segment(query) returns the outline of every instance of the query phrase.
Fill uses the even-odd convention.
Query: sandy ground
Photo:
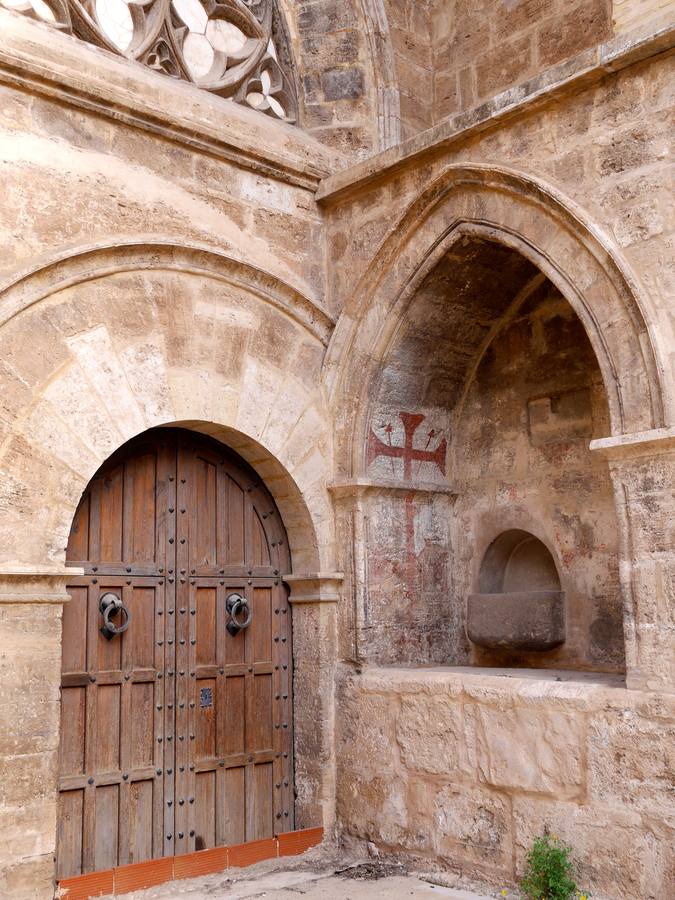
[[[267,900],[388,900],[429,900],[447,898],[454,900],[487,900],[492,897],[501,896],[499,892],[477,893],[475,885],[461,882],[455,875],[409,872],[395,863],[370,860],[349,862],[326,859],[325,854],[311,851],[295,860],[281,860],[262,863],[244,870],[230,869],[216,875],[173,882],[157,887],[124,895],[125,900],[222,900],[253,900],[258,897]]]

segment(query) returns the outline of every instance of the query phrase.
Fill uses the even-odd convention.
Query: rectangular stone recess
[[[156,885],[172,880],[216,873],[230,867],[244,867],[268,859],[299,855],[322,842],[324,834],[322,826],[280,834],[274,837],[225,847],[219,847],[174,857],[166,857],[113,868],[105,871],[91,873],[61,880],[58,884],[62,892],[62,900],[87,900],[91,897],[113,894],[118,895]]]

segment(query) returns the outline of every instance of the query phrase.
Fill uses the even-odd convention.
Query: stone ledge
[[[337,603],[340,598],[339,587],[344,578],[343,573],[311,573],[309,574],[290,574],[283,577],[283,581],[292,589],[288,600],[292,604],[327,603]]]
[[[589,446],[591,451],[595,451],[611,459],[619,459],[647,455],[652,456],[672,452],[675,448],[675,427],[669,428],[654,429],[649,431],[631,434],[625,434],[599,439],[592,440]]]
[[[335,170],[341,157],[298,128],[272,119],[151,70],[14,12],[0,8],[0,82],[50,97],[66,104],[132,126],[273,178],[314,191],[321,178]]]
[[[632,705],[633,695],[644,696],[641,692],[629,692],[621,675],[554,670],[499,669],[483,667],[432,667],[426,668],[374,667],[366,669],[354,681],[355,688],[364,692],[385,693],[399,693],[448,691],[450,696],[456,697],[462,693],[481,702],[509,698],[522,700],[525,705],[541,703],[569,704],[574,707],[591,708],[603,707],[609,702]]]
[[[411,165],[419,165],[423,158],[439,154],[452,146],[488,129],[531,112],[535,108],[596,83],[606,76],[671,49],[675,43],[675,25],[670,15],[664,15],[609,41],[581,53],[564,62],[549,68],[533,78],[501,93],[484,103],[447,119],[400,144],[326,178],[320,184],[316,197],[318,202],[328,205],[341,199],[352,191],[380,178],[389,176]]]
[[[391,480],[383,480],[379,481],[363,478],[355,478],[357,479],[336,481],[328,485],[329,492],[336,498],[359,496],[369,493],[380,494],[423,494],[447,496],[454,500],[457,495],[457,491],[449,485],[438,484],[434,482],[422,482],[408,483]]]
[[[67,568],[40,566],[33,567],[14,565],[0,566],[0,604],[62,604],[69,601],[70,597],[66,590],[67,583],[73,578],[85,574],[82,568]]]

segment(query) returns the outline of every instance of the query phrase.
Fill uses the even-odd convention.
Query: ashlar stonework
[[[498,887],[518,885],[533,838],[548,829],[572,845],[579,883],[600,900],[670,900],[675,882],[675,312],[672,278],[672,0],[428,0],[310,0],[234,3],[117,3],[112,33],[102,4],[0,0],[0,748],[0,896],[18,900],[54,898],[59,878],[92,874],[125,866],[225,846],[239,821],[244,842],[320,826],[330,847],[402,855],[414,865],[437,865]],[[107,642],[98,601],[111,591],[132,616],[128,628]],[[234,593],[253,616],[247,628],[227,630]],[[176,441],[170,467],[152,468],[164,436]],[[115,751],[96,735],[129,723]],[[183,475],[179,447],[190,445],[192,475]],[[157,541],[140,525],[151,509]]]

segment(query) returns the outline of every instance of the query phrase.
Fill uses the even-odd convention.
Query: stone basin
[[[547,651],[565,642],[565,625],[564,592],[557,590],[534,590],[502,593],[478,593],[469,595],[467,614],[467,635],[473,643],[486,648],[525,651]]]

